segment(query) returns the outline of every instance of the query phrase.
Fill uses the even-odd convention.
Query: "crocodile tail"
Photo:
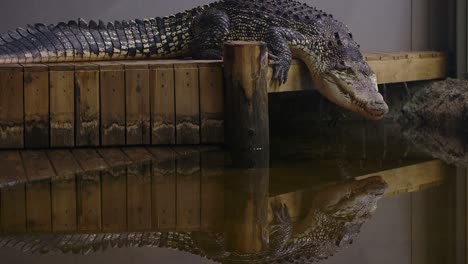
[[[123,59],[142,58],[149,57],[155,53],[155,29],[149,20],[118,21],[106,24],[102,21],[97,22],[92,20],[88,22],[82,19],[65,23],[59,23],[55,25],[47,25],[41,24],[29,25],[25,28],[19,28],[0,34],[0,64],[21,63],[36,63],[71,62],[100,60]]]

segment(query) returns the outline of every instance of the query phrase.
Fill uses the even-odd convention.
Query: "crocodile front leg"
[[[286,82],[288,77],[288,73],[291,65],[292,58],[292,54],[290,46],[294,46],[300,43],[306,39],[301,33],[287,28],[279,27],[273,27],[268,29],[265,35],[264,41],[267,43],[269,49],[270,55],[269,55],[273,62],[273,80],[278,82],[281,84]]]
[[[224,41],[226,40],[229,33],[230,23],[229,17],[225,12],[217,10],[208,10],[195,19],[193,27],[193,35],[194,37],[192,45],[193,54],[191,55],[196,59],[222,59],[222,46]]]

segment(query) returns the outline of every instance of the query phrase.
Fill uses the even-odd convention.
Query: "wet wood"
[[[69,150],[50,150],[45,152],[46,153],[56,173],[55,179],[65,178],[66,179],[74,176],[78,173],[82,171],[82,170],[77,161]]]
[[[101,173],[102,185],[102,225],[103,231],[121,231],[127,229],[127,177],[125,167],[117,168],[107,171]]]
[[[152,137],[152,145],[161,145],[176,144],[175,117],[175,105],[174,70],[173,65],[162,65],[158,64],[156,65],[150,65],[150,91],[151,95]]]
[[[51,211],[50,184],[50,179],[56,175],[51,163],[44,151],[22,151],[21,154],[26,173],[29,182],[26,185],[26,217],[28,231],[35,232],[46,232],[52,230]]]
[[[78,147],[88,146],[100,146],[99,131],[100,126],[99,115],[100,110],[99,77],[99,69],[97,65],[86,63],[81,64],[75,64],[75,97],[76,131],[76,138],[75,142]]]
[[[2,176],[0,177],[2,184],[11,185],[10,187],[4,187],[0,189],[0,218],[1,230],[7,233],[10,232],[21,232],[26,230],[26,216],[25,185],[23,184],[26,180],[26,174],[22,162],[20,153],[17,151],[2,151],[0,154],[0,166],[2,169]]]
[[[127,141],[127,145],[134,145],[149,144],[151,139],[150,124],[150,103],[149,80],[149,74],[148,65],[143,63],[125,63],[126,95],[126,103]]]
[[[56,173],[56,176],[52,178],[51,185],[51,199],[52,221],[52,230],[55,232],[67,232],[76,231],[77,226],[76,203],[76,182],[75,175],[83,171],[69,150],[53,150],[46,153],[49,158]]]
[[[201,138],[201,143],[215,144],[224,143],[224,94],[223,73],[221,65],[211,64],[206,65],[204,64],[199,64],[200,88],[200,94]]]
[[[0,171],[0,186],[8,185],[12,185],[18,183],[22,183],[26,181],[26,173],[24,169],[23,163],[19,151],[0,151],[0,168],[2,168]]]
[[[226,176],[225,193],[225,228],[226,250],[233,251],[245,253],[253,253],[267,250],[269,238],[268,220],[269,204],[269,151],[254,151],[250,152],[241,152],[233,154],[233,167],[240,169],[236,174],[236,170]]]
[[[386,196],[396,195],[401,193],[416,192],[429,187],[440,184],[446,178],[453,174],[453,167],[438,160],[425,162],[384,171],[374,173],[357,177],[359,179],[375,176],[382,176],[389,186],[386,192]]]
[[[45,179],[50,179],[55,176],[55,172],[47,156],[45,151],[41,151],[21,151],[21,154],[28,181],[31,182],[37,181]]]
[[[97,171],[102,170],[108,167],[108,165],[99,154],[96,150],[97,149],[93,149],[89,148],[90,149],[74,149],[73,148],[72,153],[74,157],[83,170],[87,172],[92,171]]]
[[[201,184],[200,165],[200,153],[196,150],[189,153],[183,153],[187,151],[182,148],[177,148],[174,150],[178,153],[176,173],[177,171],[177,218],[176,229],[179,231],[191,231],[200,229],[201,219],[200,210],[201,206],[200,193]]]
[[[26,231],[26,201],[25,184],[19,184],[9,187],[5,187],[1,189],[1,204],[0,208],[1,212],[1,221],[3,232],[8,233],[17,233]]]
[[[123,152],[135,163],[127,167],[127,202],[128,226],[129,230],[135,231],[150,230],[152,225],[151,186],[151,161],[153,157],[145,148],[125,148]]]
[[[24,100],[25,122],[25,148],[45,148],[49,147],[49,79],[48,68],[46,65],[38,64],[32,65],[24,65]]]
[[[224,175],[225,165],[226,167],[225,153],[214,151],[212,152],[202,152],[201,155],[201,230],[204,231],[213,230],[222,231],[224,226]]]
[[[197,64],[175,64],[175,89],[176,111],[176,140],[177,144],[200,144],[200,112],[199,89],[199,80]]]
[[[101,144],[104,146],[110,146],[125,145],[126,130],[125,97],[125,75],[124,66],[116,63],[100,63],[100,75],[101,109]]]
[[[101,173],[102,195],[102,227],[104,231],[116,231],[127,230],[127,170],[126,166],[132,162],[123,151],[117,148],[107,148],[98,150],[100,156],[105,160],[106,164],[110,164],[114,167],[110,170],[106,170]]]
[[[48,232],[52,231],[52,226],[51,191],[51,184],[50,179],[35,182],[31,182],[26,185],[26,204],[27,228],[28,232]]]
[[[108,166],[98,153],[93,149],[75,149],[71,151],[81,167],[86,172],[80,174],[77,178],[77,228],[81,231],[101,230],[101,183],[99,170],[106,168]]]
[[[24,128],[23,87],[23,68],[19,65],[12,65],[10,66],[0,67],[0,148],[4,149],[7,148],[22,148],[24,145]]]
[[[173,230],[176,226],[176,159],[175,161],[176,153],[170,149],[153,147],[148,149],[158,161],[154,162],[152,173],[152,227],[162,230]]]
[[[52,64],[49,67],[50,109],[50,143],[51,147],[73,147],[75,143],[74,132],[75,134],[75,116],[74,112],[75,108],[74,91],[74,66],[70,64],[60,64],[56,65]]]
[[[77,212],[76,185],[76,180],[74,176],[65,179],[61,177],[53,178],[51,182],[51,199],[52,221],[52,230],[55,232],[71,232],[77,230]]]
[[[268,63],[267,48],[265,43],[257,42],[227,42],[224,47],[224,63],[226,111],[226,144],[231,148],[247,150],[262,148],[267,148],[269,145],[269,128],[267,82]]]

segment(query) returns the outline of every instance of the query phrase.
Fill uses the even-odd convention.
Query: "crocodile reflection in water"
[[[129,233],[71,234],[32,234],[5,236],[0,240],[0,247],[15,248],[24,252],[41,253],[65,253],[70,252],[83,254],[115,247],[157,247],[174,248],[211,259],[223,263],[300,263],[315,262],[330,256],[343,247],[350,244],[359,232],[362,224],[366,222],[376,208],[377,201],[381,198],[387,188],[387,183],[379,176],[360,180],[349,180],[324,187],[315,193],[311,199],[310,206],[302,220],[293,223],[289,216],[287,207],[276,201],[271,202],[274,217],[270,225],[270,247],[268,251],[254,254],[243,254],[226,251],[223,233],[207,232],[151,232]]]

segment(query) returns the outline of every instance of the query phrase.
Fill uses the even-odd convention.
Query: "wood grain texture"
[[[162,145],[175,144],[176,140],[175,121],[175,103],[174,70],[173,65],[165,65],[164,67],[160,65],[150,65],[150,90],[151,94],[152,138],[152,144],[157,145],[164,144]]]
[[[199,230],[201,223],[201,217],[200,213],[201,203],[201,195],[200,190],[201,186],[200,163],[200,153],[197,151],[191,152],[188,156],[183,153],[184,149],[175,149],[178,154],[176,171],[177,173],[177,216],[176,229],[179,231],[188,231]]]
[[[152,199],[151,188],[152,173],[151,160],[153,159],[153,155],[144,148],[133,147],[135,148],[125,148],[124,153],[132,160],[134,164],[127,167],[127,202],[128,226],[129,230],[136,231],[150,230],[152,225],[152,208],[151,203]]]
[[[175,159],[176,153],[170,149],[164,148],[149,148],[149,150],[159,161],[154,163],[152,174],[152,227],[162,230],[173,230],[176,226],[176,161]]]
[[[224,226],[224,176],[223,174],[226,162],[224,153],[214,151],[212,152],[202,152],[201,155],[201,230],[213,230],[222,231]]]
[[[117,168],[107,171],[101,173],[102,185],[102,225],[103,231],[118,231],[127,230],[127,176],[125,167],[117,167]]]
[[[1,189],[1,220],[2,228],[4,233],[18,233],[26,231],[26,201],[25,184],[18,184],[14,186],[6,187]]]
[[[10,67],[0,67],[0,148],[22,148],[24,145],[24,123],[23,92],[23,68],[19,65],[13,65]]]
[[[132,63],[125,63],[126,95],[126,103],[127,141],[127,145],[133,145],[150,144],[151,139],[150,124],[150,103],[149,80],[149,74],[148,65],[141,63],[130,64]]]
[[[101,172],[102,186],[102,227],[104,231],[116,231],[127,230],[127,165],[131,163],[131,161],[120,148],[104,148],[98,150],[98,152],[105,162],[113,166],[112,169]]]
[[[73,147],[75,143],[75,114],[74,85],[74,80],[75,76],[74,71],[74,66],[71,64],[67,64],[63,65],[48,65],[50,70],[49,75],[50,101],[50,143],[51,147]]]
[[[189,64],[175,64],[175,89],[176,111],[176,140],[177,144],[200,144],[200,126],[199,83],[198,68],[196,64],[193,65]]]
[[[126,120],[125,107],[125,77],[124,66],[116,63],[99,63],[100,69],[101,115],[101,144],[104,146],[110,146],[125,145]]]
[[[25,122],[25,148],[49,148],[49,77],[48,68],[46,65],[38,64],[32,65],[24,65],[24,100]]]
[[[87,146],[100,146],[99,137],[100,121],[99,114],[100,110],[99,77],[99,69],[97,65],[82,63],[84,64],[75,64],[75,97],[76,131],[76,141],[75,139],[76,146],[82,147]]]
[[[21,156],[19,151],[0,151],[0,168],[2,168],[0,171],[0,185],[12,185],[18,183],[22,183],[26,182],[26,173],[23,164]]]
[[[76,184],[76,180],[74,176],[65,179],[60,177],[52,180],[51,185],[51,199],[52,221],[52,230],[55,232],[71,232],[77,230],[77,207]]]
[[[229,42],[224,45],[224,64],[226,100],[226,144],[231,148],[246,150],[261,149],[269,146],[269,126],[267,82],[268,60],[266,43],[260,42]]]
[[[199,66],[200,92],[200,105],[201,127],[201,143],[206,144],[215,144],[224,143],[224,95],[223,72],[221,64],[219,65],[211,65],[208,67],[201,63]]]
[[[36,182],[31,182],[26,185],[26,204],[27,228],[28,232],[48,232],[52,231],[52,222],[51,199],[51,183],[50,179]]]
[[[29,182],[32,182],[46,179],[50,179],[56,175],[51,163],[47,156],[45,151],[37,150],[26,150],[21,152],[22,159],[23,161],[23,165],[25,169],[27,178]]]

